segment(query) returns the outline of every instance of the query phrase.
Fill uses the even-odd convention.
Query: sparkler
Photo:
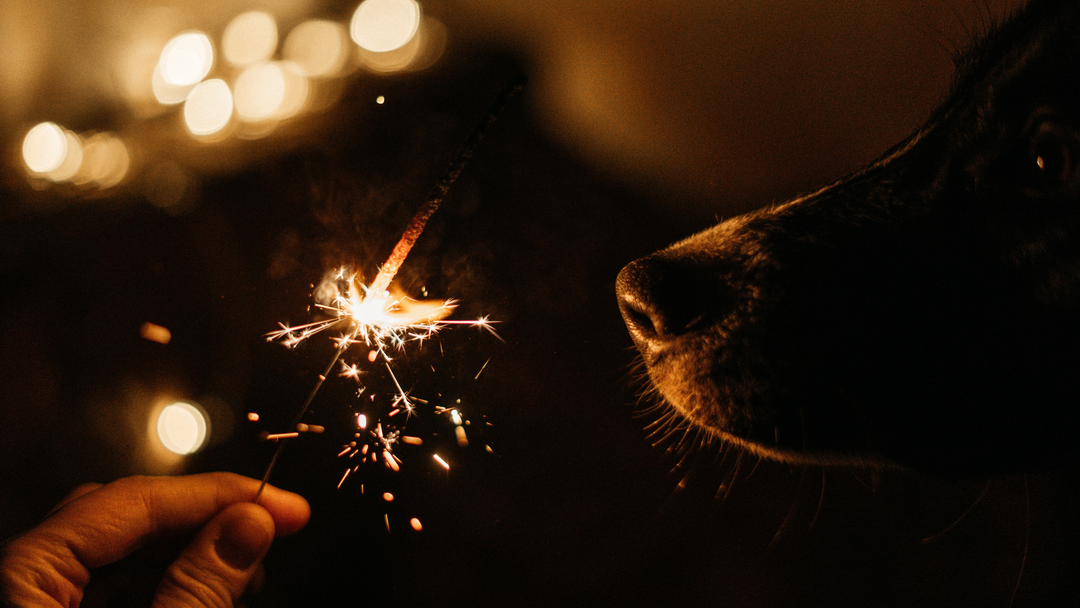
[[[350,346],[362,343],[369,348],[369,363],[382,357],[398,391],[388,418],[402,412],[411,415],[415,405],[392,372],[389,352],[412,341],[421,344],[445,326],[463,324],[482,328],[497,336],[486,317],[468,321],[446,320],[457,304],[452,300],[437,302],[420,302],[390,292],[390,285],[430,219],[473,154],[481,139],[508,101],[522,89],[525,83],[523,76],[518,76],[502,91],[474,129],[410,222],[389,256],[368,287],[358,280],[358,275],[345,268],[338,269],[320,285],[320,291],[329,286],[334,294],[328,303],[317,303],[319,307],[332,315],[329,319],[292,327],[282,324],[280,330],[268,334],[268,339],[292,346],[315,334],[345,323],[348,328],[344,334],[334,339],[338,347],[294,418],[288,432],[266,435],[266,439],[283,440],[311,430],[315,425],[305,425],[300,422],[320,389]],[[350,443],[339,453],[339,457],[353,458],[358,455],[370,462],[380,458],[388,468],[397,472],[400,462],[392,451],[396,443],[422,443],[421,439],[402,435],[400,429],[385,428],[378,422],[368,441]],[[279,441],[254,499],[257,503],[285,446],[286,441]],[[457,409],[437,408],[436,413],[451,413],[459,445],[468,445]],[[360,371],[357,366],[342,362],[341,376],[358,378]],[[359,468],[358,464],[347,469],[338,485]],[[358,414],[358,426],[362,431],[368,423]],[[448,469],[449,465],[436,454],[432,456],[442,466]],[[419,521],[414,519],[413,529],[419,529]]]

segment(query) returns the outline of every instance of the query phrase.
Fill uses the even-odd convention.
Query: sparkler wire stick
[[[350,339],[342,339],[341,343],[324,372],[318,376],[318,379],[312,390],[297,414],[289,428],[295,428],[305,414],[317,393],[340,357],[347,349],[350,343]],[[267,483],[275,464],[283,450],[287,442],[285,441],[280,441],[265,472],[258,490],[253,501],[256,505]]]
[[[519,73],[500,93],[468,137],[442,176],[412,219],[387,260],[380,268],[365,297],[382,297],[424,229],[428,220],[437,210],[448,191],[473,155],[483,136],[505,106],[526,84],[525,76]],[[296,427],[310,406],[315,396],[341,356],[357,336],[355,327],[351,335],[342,338],[337,350],[292,422],[290,428]],[[253,501],[256,505],[285,446],[286,441],[279,441]]]
[[[381,294],[386,290],[415,243],[423,231],[428,220],[437,210],[452,184],[456,181],[464,167],[472,156],[481,139],[508,101],[524,87],[526,78],[522,75],[517,75],[499,95],[466,140],[445,172],[414,216],[370,287],[370,293]]]

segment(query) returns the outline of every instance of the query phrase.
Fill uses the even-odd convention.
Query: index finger
[[[148,540],[162,533],[196,531],[230,504],[254,500],[260,481],[229,473],[208,473],[181,477],[128,477],[98,488],[65,505],[34,531],[52,537],[73,553],[75,558],[86,567],[93,568],[114,562],[136,550]],[[269,512],[274,521],[277,536],[298,531],[307,521],[311,511],[305,498],[267,485],[258,503]]]

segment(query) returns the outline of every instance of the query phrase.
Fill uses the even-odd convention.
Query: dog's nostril
[[[648,308],[631,296],[620,293],[619,298],[620,310],[625,321],[630,329],[643,335],[651,336],[662,332],[662,327],[658,327]]]
[[[622,270],[618,277],[616,287],[620,307],[624,320],[631,331],[640,337],[649,339],[673,337],[696,329],[706,321],[712,307],[718,304],[710,293],[717,290],[707,288],[706,284],[695,270],[688,266],[650,256],[633,262]]]

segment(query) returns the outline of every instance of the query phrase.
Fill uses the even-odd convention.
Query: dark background
[[[804,132],[797,141],[767,140],[768,129],[750,120],[741,129],[755,172],[726,168],[730,183],[702,174],[694,187],[641,186],[651,173],[627,177],[625,161],[609,162],[545,110],[553,81],[536,54],[489,33],[468,34],[476,16],[452,5],[434,5],[456,37],[439,63],[418,73],[353,78],[334,109],[263,142],[245,142],[212,152],[230,158],[192,168],[182,212],[160,210],[135,187],[89,197],[61,186],[32,188],[15,162],[5,167],[0,235],[0,374],[0,468],[3,480],[1,537],[32,526],[70,487],[132,474],[225,470],[260,477],[274,449],[256,434],[286,426],[333,352],[321,336],[293,351],[263,339],[280,322],[306,322],[311,288],[328,268],[347,262],[372,273],[498,90],[519,71],[534,82],[503,111],[398,277],[409,290],[462,299],[458,317],[491,316],[502,339],[461,327],[399,363],[416,395],[458,400],[484,439],[446,452],[451,471],[432,466],[425,450],[403,451],[402,473],[349,479],[337,490],[343,467],[335,455],[347,437],[354,386],[336,377],[326,384],[305,420],[328,427],[326,433],[292,442],[274,472],[273,483],[307,496],[314,514],[303,533],[278,541],[266,560],[267,582],[250,605],[557,606],[599,605],[864,606],[1045,605],[1077,598],[1073,475],[1056,471],[960,482],[869,472],[792,468],[755,460],[648,427],[658,418],[634,369],[635,356],[614,302],[614,277],[622,266],[724,216],[826,183],[873,157],[916,126],[944,90],[948,54],[933,41],[962,39],[964,34],[911,36],[938,51],[919,104],[826,107],[769,122],[819,125],[821,111],[838,127],[827,139],[860,143],[839,152]],[[166,397],[195,399],[212,413],[213,443],[200,454],[172,464],[153,457],[146,431],[149,404]],[[798,107],[782,90],[799,86],[766,69],[767,92],[743,116],[768,116],[768,101]],[[168,346],[142,340],[137,330],[147,320],[172,330]],[[890,127],[867,136],[867,119],[880,109]],[[755,43],[780,55],[798,54],[779,39]],[[718,143],[722,157],[739,157],[740,140]],[[767,158],[772,149],[788,149],[799,165]],[[419,420],[424,432],[447,434],[433,419]],[[383,502],[372,487],[394,491],[394,503]],[[420,533],[407,528],[410,516],[424,522]],[[892,80],[911,88],[910,74],[898,73]],[[19,121],[4,126],[17,142]],[[671,146],[687,145],[675,128]],[[737,103],[716,113],[739,115]],[[766,169],[776,180],[754,181]]]

